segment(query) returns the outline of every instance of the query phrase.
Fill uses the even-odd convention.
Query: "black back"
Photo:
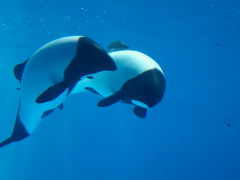
[[[66,68],[64,72],[64,78],[61,82],[54,85],[50,87],[45,91],[41,94],[39,96],[36,100],[37,103],[42,103],[53,100],[57,97],[67,89],[69,94],[73,88],[76,84],[83,76],[94,73],[107,70],[116,70],[116,66],[114,62],[104,49],[100,47],[97,43],[90,39],[86,37],[80,37],[78,42],[76,55],[75,56],[71,62]]]

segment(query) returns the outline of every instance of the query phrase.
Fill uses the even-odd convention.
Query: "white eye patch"
[[[149,107],[147,105],[142,102],[135,100],[131,100],[132,103],[136,105],[141,107],[146,108],[148,109]]]

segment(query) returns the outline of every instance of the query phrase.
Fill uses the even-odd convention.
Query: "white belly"
[[[22,78],[21,87],[20,111],[19,112],[21,120],[29,133],[33,132],[41,120],[41,117],[44,112],[50,109],[52,109],[60,105],[64,101],[66,96],[66,92],[61,95],[53,101],[48,102],[44,103],[36,103],[37,97],[47,89],[54,84],[61,81],[63,77],[65,68],[66,68],[73,58],[75,54],[77,46],[78,36],[74,36],[72,37],[62,38],[49,43],[38,50],[32,56],[24,69],[24,73]]]

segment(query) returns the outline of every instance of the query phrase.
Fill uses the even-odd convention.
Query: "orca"
[[[29,136],[36,128],[43,118],[49,115],[58,107],[62,108],[62,104],[70,94],[75,85],[85,77],[98,72],[105,71],[112,71],[116,70],[116,66],[114,62],[104,49],[100,47],[97,43],[88,37],[80,36],[70,36],[55,40],[45,45],[39,49],[27,60],[22,63],[15,66],[14,73],[16,79],[20,81],[20,97],[18,111],[13,131],[11,136],[0,144],[0,148],[13,142],[19,141]]]
[[[72,93],[79,93],[88,90],[105,97],[96,104],[100,107],[105,107],[113,104],[120,101],[121,102],[129,104],[134,105],[133,111],[135,115],[141,118],[145,118],[147,114],[147,110],[151,108],[160,102],[163,97],[165,91],[166,83],[165,77],[162,69],[157,62],[145,54],[138,51],[133,50],[127,45],[121,41],[115,41],[109,45],[108,49],[108,53],[115,63],[117,68],[115,71],[102,71],[95,74],[90,77],[92,78],[86,78],[79,82],[75,87]]]

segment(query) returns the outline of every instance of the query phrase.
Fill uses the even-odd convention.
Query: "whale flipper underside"
[[[137,116],[141,118],[146,118],[147,114],[147,109],[139,106],[135,106],[133,110],[134,114]]]

